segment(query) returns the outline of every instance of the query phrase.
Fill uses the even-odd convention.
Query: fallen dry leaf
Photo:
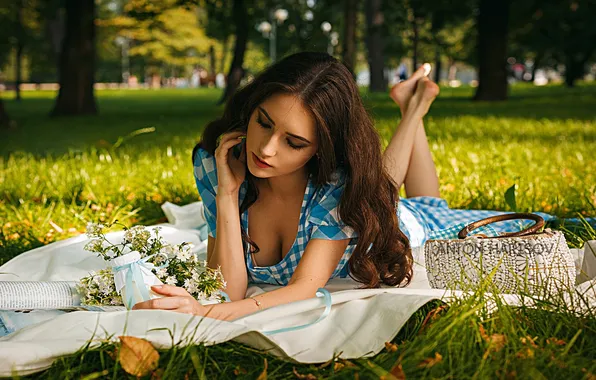
[[[429,368],[433,366],[442,361],[442,355],[437,352],[435,352],[435,356],[432,358],[428,358],[423,360],[418,366],[418,367],[422,368],[427,367],[425,368]]]
[[[163,368],[159,368],[152,372],[151,380],[160,380],[163,378],[164,370]]]
[[[243,375],[247,374],[247,370],[237,365],[233,372],[236,376]]]
[[[439,313],[443,310],[447,308],[447,305],[442,305],[428,312],[420,327],[420,332],[424,328],[429,321],[429,320],[433,320],[433,321],[437,318]]]
[[[535,348],[538,348],[537,344],[536,346],[535,340],[538,338],[536,337],[533,338],[529,336],[525,336],[527,337],[522,337],[520,338],[520,342],[523,344],[528,344]]]
[[[334,372],[337,372],[344,368],[345,366],[344,364],[337,362],[335,362],[334,365]]]
[[[534,350],[533,350],[529,347],[525,347],[527,348],[520,350],[522,351],[517,352],[515,356],[518,358],[525,359],[530,359],[534,358]]]
[[[340,351],[340,352],[334,355],[331,359],[324,363],[318,366],[317,368],[320,369],[326,368],[328,366],[332,363],[336,362],[343,352],[344,351]]]
[[[546,341],[547,344],[561,345],[565,345],[568,344],[564,341],[560,339],[553,337],[549,338]]]
[[[389,342],[384,342],[386,350],[390,352],[394,352],[397,351],[397,345],[393,343]]]
[[[266,357],[264,360],[264,368],[262,372],[258,377],[257,380],[266,380],[267,378],[267,371],[268,365]]]
[[[485,360],[491,352],[497,352],[501,350],[507,342],[506,336],[502,334],[493,334],[489,336],[486,332],[483,326],[480,323],[479,328],[480,334],[483,340],[490,344],[483,357]]]
[[[295,367],[293,367],[293,372],[298,379],[315,380],[317,379],[317,377],[310,373],[305,375],[301,374],[297,371]]]
[[[158,366],[159,354],[151,344],[147,340],[130,336],[119,336],[121,343],[119,354],[119,358],[122,368],[128,373],[135,376],[140,377],[145,375],[152,371]]]
[[[403,370],[402,365],[401,363],[396,363],[398,364],[394,365],[390,372],[396,379],[401,380],[405,380],[406,378],[405,374]]]
[[[342,363],[347,367],[357,367],[357,365],[350,361],[345,359],[342,359]]]

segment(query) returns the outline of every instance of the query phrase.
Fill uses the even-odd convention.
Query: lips
[[[261,168],[269,168],[272,166],[261,160],[253,153],[253,159],[256,165]]]

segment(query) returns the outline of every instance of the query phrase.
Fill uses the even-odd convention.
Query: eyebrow
[[[293,134],[288,132],[286,132],[286,134],[293,137],[303,141],[309,144],[311,144],[311,142],[307,139],[298,135]],[[260,106],[258,106],[258,108],[267,118],[274,126],[275,124],[275,122],[273,120],[265,110]]]

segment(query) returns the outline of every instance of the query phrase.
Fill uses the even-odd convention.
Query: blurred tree
[[[116,27],[121,38],[125,39],[130,46],[128,53],[132,56],[142,57],[149,66],[149,71],[175,76],[186,75],[185,71],[191,67],[198,65],[206,68],[210,66],[210,47],[218,42],[208,37],[199,23],[201,9],[190,2],[171,0],[131,0],[123,4],[123,14],[101,21],[100,26],[105,27]]]
[[[232,12],[232,0],[200,0],[200,8],[204,10],[203,15],[199,20],[199,23],[204,30],[207,36],[218,41],[221,48],[221,53],[218,58],[216,51],[217,46],[213,44],[212,60],[217,61],[214,65],[212,75],[224,72],[233,35]]]
[[[344,0],[344,22],[342,50],[342,61],[351,72],[355,77],[356,43],[357,16],[359,3],[355,0]]]
[[[476,61],[470,59],[474,45],[469,42],[475,36],[474,30],[473,10],[476,5],[476,0],[463,0],[456,2],[448,0],[435,0],[431,2],[420,0],[403,0],[399,1],[387,1],[383,3],[383,12],[385,17],[384,34],[391,37],[386,40],[385,55],[389,64],[396,67],[405,57],[410,56],[412,60],[412,66],[415,70],[422,62],[434,62],[433,73],[435,81],[440,80],[439,75],[442,70],[442,62],[445,57],[451,64],[456,61]]]
[[[465,48],[464,40],[471,30],[473,15],[473,9],[476,4],[476,0],[461,0],[457,2],[453,2],[449,0],[437,0],[426,4],[426,9],[429,14],[430,24],[430,42],[433,46],[434,50],[434,66],[433,70],[435,82],[439,83],[442,69],[442,56],[446,54],[451,61],[454,57],[458,55],[458,59],[465,59],[469,57],[471,50]]]
[[[502,0],[498,1],[490,0],[480,0],[477,20],[478,36],[477,46],[478,52],[478,86],[473,100],[497,101],[502,100],[506,100],[508,88],[507,75],[507,42],[509,15],[509,0]]]
[[[403,58],[407,56],[411,51],[411,31],[409,25],[409,20],[410,10],[406,0],[399,1],[384,1],[382,7],[384,17],[383,30],[383,35],[391,37],[386,39],[384,54],[389,64],[393,66],[398,66]]]
[[[10,118],[4,106],[3,100],[0,96],[0,127],[3,128],[9,127],[11,122]]]
[[[24,0],[16,0],[14,5],[15,11],[15,33],[16,37],[15,50],[15,98],[19,102],[21,99],[20,86],[22,82],[22,59],[25,42],[25,30],[23,16],[25,4],[24,5]]]
[[[512,14],[512,39],[513,55],[522,60],[528,58],[533,59],[532,76],[533,81],[535,70],[541,66],[550,66],[559,63],[565,64],[565,81],[568,87],[574,86],[576,80],[581,78],[585,73],[587,63],[595,59],[594,55],[596,51],[596,25],[593,21],[593,16],[596,12],[596,0],[576,0],[568,1],[546,0],[524,0],[516,4],[516,10]]]
[[[374,92],[386,92],[388,83],[384,72],[385,68],[383,37],[383,33],[384,16],[381,7],[381,0],[367,0],[365,4],[366,24],[367,31],[366,44],[368,53],[368,57],[370,77],[370,82],[369,91]]]
[[[4,36],[3,51],[3,57],[0,57],[0,67],[4,66],[9,54],[11,57],[11,68],[14,74],[12,78],[15,85],[15,99],[20,102],[21,98],[20,86],[23,81],[23,71],[25,54],[35,51],[38,47],[40,38],[42,34],[41,27],[39,9],[42,3],[37,0],[0,0],[0,35]]]
[[[65,33],[61,48],[59,72],[59,80],[60,88],[53,111],[51,116],[89,114],[97,114],[97,108],[94,93],[95,55],[95,22],[96,8],[94,0],[66,0],[66,24]]]
[[[247,10],[243,0],[233,0],[233,5],[232,16],[235,27],[235,41],[233,57],[227,76],[226,87],[218,103],[219,104],[225,103],[234,93],[238,87],[242,78],[244,77],[245,71],[243,66],[248,39],[248,35],[249,31]]]

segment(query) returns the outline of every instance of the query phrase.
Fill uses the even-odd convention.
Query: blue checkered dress
[[[344,171],[338,170],[332,181],[317,190],[310,178],[302,202],[298,232],[295,240],[290,250],[277,265],[262,267],[255,265],[249,252],[249,246],[245,244],[245,256],[249,279],[252,283],[266,283],[278,285],[287,285],[310,239],[340,240],[350,238],[350,242],[331,278],[348,276],[348,260],[356,246],[358,235],[352,228],[342,223],[337,212],[337,207],[345,185]],[[412,247],[422,246],[428,239],[444,239],[457,238],[457,233],[464,227],[471,222],[491,216],[508,213],[499,211],[483,210],[470,210],[450,209],[444,199],[430,196],[400,198],[396,210],[401,229],[409,239]],[[217,191],[217,174],[215,158],[203,149],[198,148],[194,158],[194,172],[197,188],[204,204],[204,212],[209,236],[216,237],[216,217],[217,213],[215,198]],[[495,236],[501,232],[518,231],[533,223],[532,221],[510,220],[495,223],[475,230],[473,234],[480,233]],[[248,209],[241,215],[241,226],[248,235]],[[239,192],[239,205],[243,200],[247,190],[247,180],[241,186]],[[546,220],[551,220],[555,216],[536,212]]]

